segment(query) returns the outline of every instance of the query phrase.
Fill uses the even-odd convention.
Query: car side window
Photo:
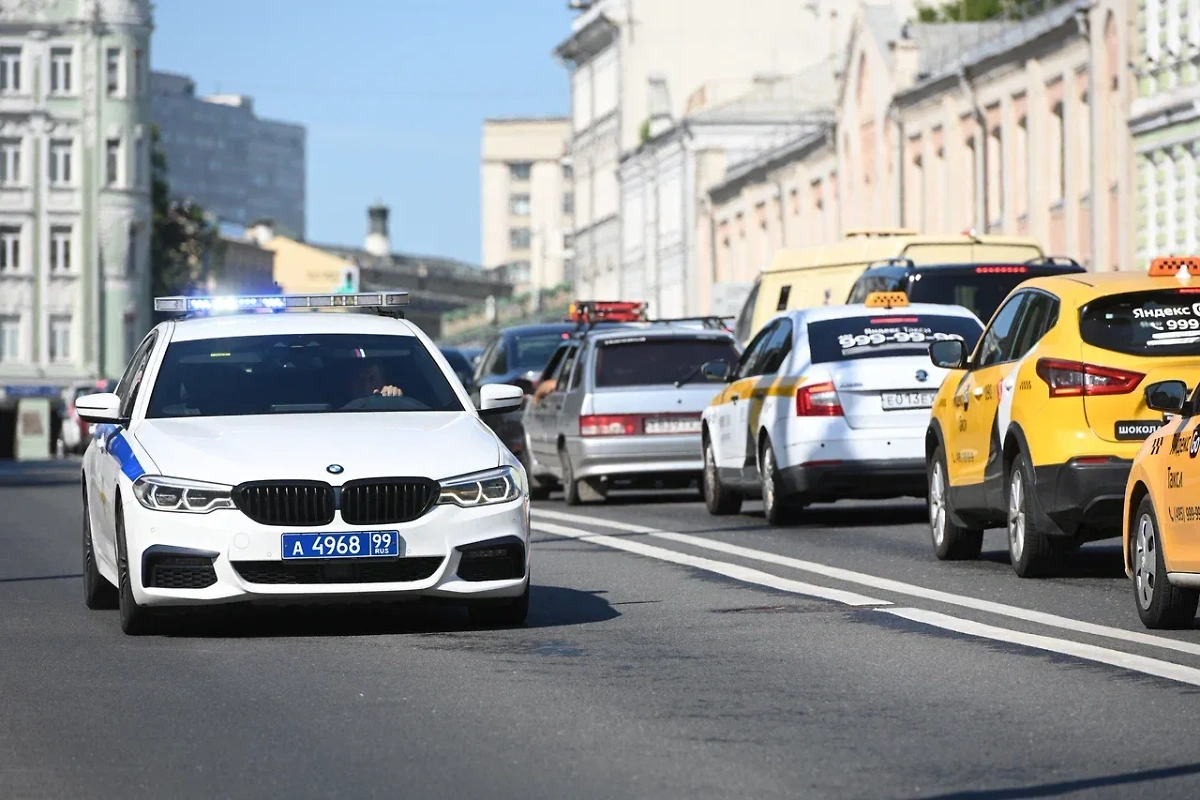
[[[131,362],[118,387],[118,394],[121,399],[119,410],[120,416],[127,418],[131,416],[136,402],[157,336],[152,334],[142,343]]]
[[[776,324],[769,324],[753,339],[742,356],[734,375],[735,380],[753,376],[761,373],[756,371],[768,343],[777,326]]]
[[[785,319],[779,321],[774,330],[764,349],[758,374],[770,375],[776,373],[792,350],[793,328],[790,320]]]
[[[502,337],[497,343],[496,349],[493,355],[493,361],[490,372],[495,375],[502,375],[508,371],[508,352],[509,346],[513,343]]]
[[[494,355],[499,339],[493,339],[486,347],[478,360],[473,377],[474,382],[478,384],[483,376],[489,373]]]
[[[579,348],[575,347],[570,349],[564,357],[557,373],[555,376],[556,383],[553,393],[565,393],[568,389],[568,381],[573,372]]]
[[[559,348],[554,352],[544,368],[539,378],[539,382],[554,378],[567,353],[572,348],[563,346]]]
[[[583,367],[586,357],[586,352],[582,347],[577,351],[574,364],[574,368],[569,378],[568,387],[568,391],[572,391],[578,388],[582,384],[584,372]]]
[[[1046,293],[1034,291],[1025,305],[1015,338],[1015,344],[1009,359],[1019,359],[1026,355],[1050,329],[1057,322],[1059,303],[1058,299]]]
[[[1022,309],[1029,296],[1029,292],[1021,292],[1009,299],[998,312],[981,339],[974,364],[974,368],[981,368],[1011,360],[1016,338],[1017,325]]]

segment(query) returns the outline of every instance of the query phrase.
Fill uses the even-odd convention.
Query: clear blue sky
[[[565,115],[569,106],[568,74],[550,55],[555,45],[569,33],[571,16],[565,0],[205,0],[162,0],[156,4],[152,68],[191,75],[199,93],[229,92],[251,95],[258,115],[307,125],[307,235],[314,242],[360,244],[366,233],[366,207],[378,197],[391,207],[392,249],[453,257],[479,263],[479,158],[482,120],[491,116]]]

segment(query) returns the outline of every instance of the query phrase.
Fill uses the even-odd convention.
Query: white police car
[[[156,326],[138,347],[114,393],[85,395],[75,402],[81,417],[97,425],[83,463],[85,601],[90,608],[119,606],[122,629],[130,635],[151,631],[168,607],[255,601],[295,602],[356,596],[374,599],[428,596],[463,602],[477,625],[520,625],[526,617],[529,595],[529,508],[525,473],[479,416],[521,406],[522,389],[503,385],[483,386],[478,412],[438,348],[396,309],[408,302],[404,293],[155,299],[155,309],[184,315]],[[335,306],[381,313],[313,313]]]
[[[910,304],[902,291],[871,294],[863,304],[819,307],[777,314],[752,340],[734,369],[719,361],[704,365],[705,378],[729,383],[702,414],[705,501],[710,514],[737,514],[745,496],[762,496],[766,518],[773,524],[806,505],[843,499],[871,499],[926,495],[925,440],[933,401],[946,371],[931,364],[928,343],[949,338],[962,339],[972,349],[984,328],[972,312],[958,305]]]

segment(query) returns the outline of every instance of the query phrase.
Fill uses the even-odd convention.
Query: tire
[[[100,574],[96,565],[90,525],[90,511],[85,497],[83,504],[82,545],[83,557],[83,585],[85,606],[92,610],[110,610],[118,607],[118,595],[116,587]]]
[[[564,503],[569,506],[576,506],[581,504],[578,483],[574,476],[573,468],[571,464],[569,456],[564,448],[559,450],[559,454],[562,467],[562,488]]]
[[[119,503],[115,511],[119,582],[118,593],[118,601],[121,629],[126,635],[133,636],[146,635],[153,632],[155,620],[150,610],[137,604],[132,592],[128,563],[128,558],[123,513]]]
[[[1034,506],[1034,485],[1033,474],[1026,456],[1022,453],[1017,455],[1009,470],[1007,495],[1008,501],[1006,530],[1012,567],[1018,576],[1025,578],[1044,576],[1051,573],[1058,561],[1057,554],[1045,531],[1039,528]]]
[[[1147,496],[1143,498],[1137,510],[1131,538],[1131,561],[1134,572],[1133,590],[1138,614],[1145,627],[1152,629],[1179,629],[1192,627],[1200,598],[1200,591],[1173,586],[1168,580],[1156,516],[1151,499]]]
[[[953,513],[948,490],[947,470],[944,449],[940,444],[928,463],[928,486],[927,505],[929,512],[930,532],[935,554],[939,560],[974,560],[979,558],[982,546],[984,530],[968,528],[955,524],[952,519]]]
[[[548,499],[551,492],[550,486],[538,478],[534,476],[531,466],[528,448],[525,447],[520,460],[527,475],[529,487],[529,496],[531,500],[540,501]]]
[[[743,496],[723,486],[720,479],[715,463],[715,457],[711,443],[706,436],[703,443],[704,451],[704,470],[701,480],[701,491],[707,509],[710,514],[716,516],[732,515],[740,512],[743,502]]]
[[[770,441],[765,439],[760,457],[760,474],[762,482],[762,498],[764,515],[768,524],[773,525],[785,524],[794,518],[794,509],[789,507],[787,498],[780,497],[779,477],[776,459]]]
[[[524,625],[528,615],[530,594],[530,582],[527,581],[524,593],[513,601],[502,605],[474,605],[468,606],[468,615],[471,625],[477,627],[502,628],[520,627]]]

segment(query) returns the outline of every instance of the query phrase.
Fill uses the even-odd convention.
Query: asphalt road
[[[115,612],[88,612],[81,601],[78,491],[72,486],[0,487],[0,798],[480,797],[499,798],[822,798],[1197,797],[1200,755],[1193,733],[1200,706],[1200,631],[1149,635],[1138,623],[1116,549],[1103,544],[1085,549],[1062,577],[1024,582],[1011,573],[999,534],[989,534],[981,562],[937,564],[920,526],[922,506],[902,503],[827,507],[795,527],[769,530],[758,515],[714,519],[687,496],[616,497],[606,506],[570,510],[555,500],[537,505],[533,608],[525,629],[472,631],[459,611],[445,608],[236,611],[195,619],[170,637],[135,639],[121,635]]]

